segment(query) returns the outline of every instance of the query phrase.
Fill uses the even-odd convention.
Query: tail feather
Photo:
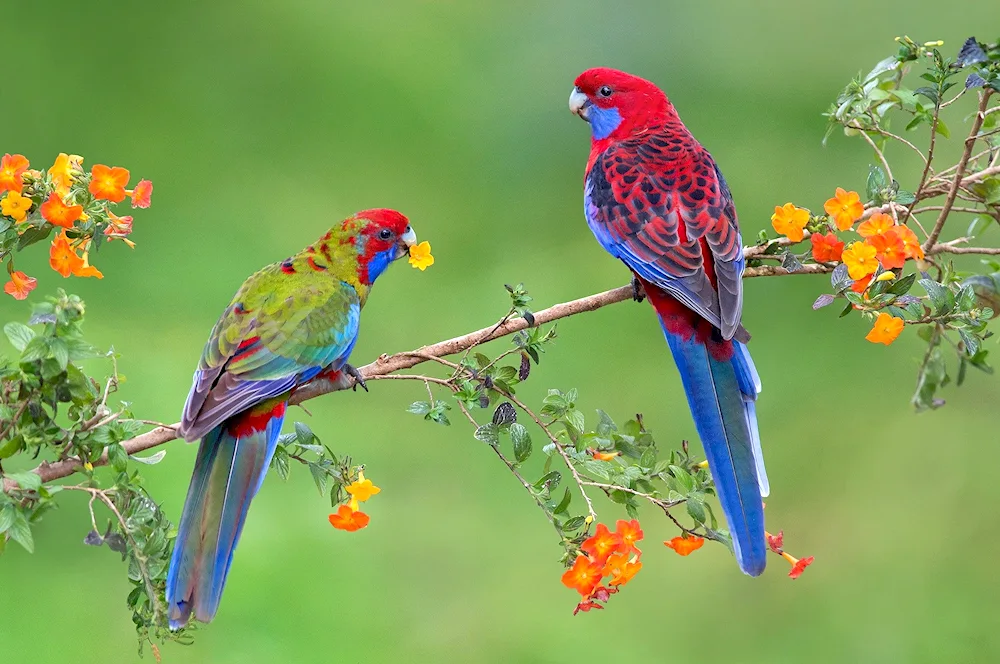
[[[766,492],[767,482],[764,470],[757,427],[754,401],[759,390],[759,379],[745,347],[738,342],[722,342],[733,345],[728,357],[717,357],[697,335],[687,335],[672,331],[661,315],[665,335],[679,370],[695,423],[704,447],[719,498],[732,536],[734,552],[741,570],[748,575],[757,576],[763,572],[766,562],[763,507],[761,502],[762,488]]]
[[[259,489],[271,460],[284,417],[284,401],[268,405],[262,414],[255,408],[228,420],[206,434],[201,441],[193,475],[178,530],[167,578],[166,595],[170,627],[177,630],[193,616],[201,622],[209,622],[217,611],[228,572],[247,514],[250,502]]]

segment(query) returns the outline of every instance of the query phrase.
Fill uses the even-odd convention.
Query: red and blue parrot
[[[656,312],[680,374],[732,538],[734,554],[743,573],[759,576],[767,564],[762,498],[768,492],[754,405],[762,385],[746,346],[750,336],[741,325],[743,256],[741,237],[731,192],[714,160],[685,127],[668,98],[654,83],[607,67],[584,71],[575,81],[569,100],[570,110],[590,124],[593,138],[585,175],[584,207],[587,224],[603,248],[630,268],[637,301],[648,297]]]
[[[263,268],[244,282],[210,334],[185,405],[179,435],[188,441],[201,440],[168,571],[166,597],[170,627],[177,630],[193,616],[204,623],[214,618],[251,500],[259,490],[271,460],[292,391],[318,376],[354,376],[364,388],[360,375],[347,361],[358,336],[360,314],[374,282],[394,260],[406,255],[417,239],[406,217],[391,209],[375,209],[360,212],[337,225],[312,245],[281,262]]]

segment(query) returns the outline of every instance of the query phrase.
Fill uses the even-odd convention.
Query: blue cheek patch
[[[622,121],[621,116],[617,108],[602,109],[595,105],[591,105],[589,109],[589,118],[594,139],[600,140],[606,138],[618,128]]]
[[[373,283],[387,268],[391,262],[396,250],[395,246],[389,249],[378,253],[376,253],[368,263],[368,279],[369,283]]]

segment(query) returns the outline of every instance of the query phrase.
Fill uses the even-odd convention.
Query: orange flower
[[[10,281],[4,285],[4,292],[19,300],[24,300],[30,292],[36,288],[38,279],[27,276],[24,272],[18,271],[10,272]]]
[[[68,195],[70,188],[74,182],[76,177],[82,174],[82,167],[83,157],[76,155],[69,155],[65,153],[60,153],[57,157],[53,165],[48,171],[57,192],[62,198]]]
[[[79,270],[83,267],[83,260],[79,257],[71,246],[64,229],[55,238],[52,243],[50,250],[50,266],[56,271],[64,277],[68,277],[73,273]]]
[[[127,169],[119,167],[111,167],[101,164],[95,164],[91,172],[92,177],[89,187],[89,191],[95,198],[108,200],[115,203],[121,202],[126,196],[125,188],[131,175]]]
[[[924,259],[924,251],[914,231],[906,226],[900,226],[895,229],[904,243],[904,253],[907,258]]]
[[[876,258],[877,250],[866,242],[855,242],[842,252],[842,262],[848,266],[848,273],[851,278],[857,280],[875,272],[878,266],[878,262]]]
[[[863,293],[867,289],[873,278],[873,274],[870,274],[860,279],[855,280],[851,287],[851,290],[858,293]]]
[[[888,229],[884,233],[871,237],[867,240],[876,250],[878,260],[886,270],[897,268],[902,268],[906,259],[906,255],[904,242],[895,229]]]
[[[88,264],[85,256],[82,263],[82,264],[79,268],[73,271],[74,276],[83,277],[95,277],[99,279],[103,279],[103,274],[95,267]]]
[[[844,244],[834,233],[828,233],[822,236],[818,233],[814,233],[809,237],[812,244],[812,257],[818,262],[826,262],[839,261],[843,252]]]
[[[795,579],[799,578],[806,568],[814,562],[814,556],[809,556],[801,559],[797,559],[785,553],[785,557],[792,563],[792,568],[788,575],[790,578]]]
[[[72,228],[74,222],[81,218],[83,211],[83,207],[79,205],[70,206],[65,204],[58,194],[53,192],[45,202],[40,206],[40,212],[45,219],[54,225],[66,228]]]
[[[150,207],[153,188],[151,181],[145,179],[140,181],[130,193],[133,208],[146,208]]]
[[[369,523],[370,517],[365,513],[351,509],[349,505],[340,505],[336,514],[329,515],[329,520],[332,526],[337,529],[353,532],[366,527]]]
[[[622,520],[618,520],[616,524],[616,533],[620,536],[623,550],[627,552],[632,551],[637,553],[641,553],[635,544],[643,539],[643,532],[638,521],[634,519],[629,521]]]
[[[685,556],[702,547],[704,543],[704,539],[700,537],[685,535],[671,539],[663,544],[674,550],[678,555]]]
[[[859,225],[857,231],[860,236],[867,238],[876,237],[881,235],[892,229],[895,223],[892,217],[883,213],[875,213],[868,219]]]
[[[14,191],[21,194],[23,187],[22,175],[28,169],[29,163],[27,159],[22,155],[18,154],[13,155],[9,154],[5,154],[0,161],[0,193],[7,191]]]
[[[576,560],[573,566],[562,575],[562,583],[568,587],[575,589],[585,597],[589,596],[601,581],[603,566],[597,562],[591,561],[588,557],[581,555]]]
[[[833,220],[838,229],[842,231],[850,229],[855,221],[861,218],[864,211],[864,207],[857,192],[852,191],[848,192],[838,186],[835,192],[835,196],[827,200],[824,205],[824,210]]]
[[[595,560],[603,565],[609,555],[619,549],[622,544],[622,537],[617,533],[613,533],[603,524],[598,524],[594,535],[587,539],[581,546],[582,551],[592,556]]]
[[[609,583],[613,588],[628,583],[637,572],[641,570],[642,564],[640,561],[637,560],[627,563],[615,569],[615,575]]]
[[[804,229],[809,219],[809,211],[805,209],[796,207],[795,205],[789,202],[782,206],[775,206],[775,211],[771,218],[772,225],[776,232],[785,235],[794,242],[798,242],[804,239]]]
[[[872,329],[865,338],[872,343],[882,343],[888,346],[899,336],[904,326],[904,320],[883,312],[878,314],[877,318]]]
[[[22,196],[18,191],[10,191],[0,202],[0,212],[18,222],[24,221],[32,205],[32,199]]]
[[[610,461],[619,455],[618,451],[607,452],[603,452],[596,449],[591,448],[589,451],[592,457],[597,460],[606,461]]]

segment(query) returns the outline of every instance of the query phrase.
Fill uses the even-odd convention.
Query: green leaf
[[[950,291],[943,285],[931,279],[920,279],[919,283],[926,291],[936,313],[944,313],[952,308],[949,301],[952,297]]]
[[[17,542],[31,554],[34,550],[34,544],[30,526],[27,520],[21,512],[16,512],[14,521],[7,530],[7,534],[15,541]]]
[[[27,345],[22,352],[21,359],[22,362],[30,362],[44,359],[49,357],[49,346],[45,337],[35,337],[29,341]]]
[[[978,352],[980,348],[980,341],[976,336],[963,329],[959,329],[958,331],[965,347],[966,354],[970,356],[975,356]]]
[[[582,433],[585,429],[585,418],[582,412],[574,408],[572,408],[566,412],[565,417],[566,422],[570,424],[577,431]]]
[[[599,421],[596,430],[597,434],[603,437],[609,436],[612,432],[617,431],[617,426],[613,420],[605,411],[598,409],[597,412],[599,417]]]
[[[41,477],[36,473],[29,471],[5,474],[6,478],[15,482],[19,485],[21,489],[31,491],[37,491],[41,485]]]
[[[35,337],[35,333],[30,327],[18,322],[9,322],[4,327],[4,331],[12,346],[19,351],[23,351],[27,344]]]
[[[868,200],[880,202],[881,192],[887,187],[888,183],[887,177],[882,168],[877,165],[870,165],[869,172],[866,184],[866,193]]]
[[[7,502],[0,509],[0,534],[6,532],[14,523],[18,514],[15,504]],[[0,538],[1,540],[5,538]]]
[[[107,447],[109,462],[116,471],[123,472],[127,469],[128,455],[120,443],[114,443]]]
[[[57,362],[61,370],[65,371],[69,361],[69,349],[65,341],[58,337],[53,337],[48,340],[48,345],[50,354]]]
[[[499,443],[499,430],[496,424],[488,423],[477,428],[473,436],[478,440],[479,440],[492,446],[497,446]]]
[[[568,532],[576,530],[584,526],[586,522],[585,517],[581,516],[577,516],[568,520],[563,526],[563,531]]]
[[[294,426],[296,437],[298,443],[304,445],[312,444],[317,438],[308,425],[303,422],[296,421]]]
[[[512,441],[515,460],[520,464],[529,457],[532,451],[532,443],[530,435],[526,428],[522,425],[515,422],[510,425],[509,433]]]
[[[895,280],[886,290],[887,293],[899,296],[905,294],[912,288],[916,278],[916,273],[912,273],[900,279]]]
[[[19,251],[29,246],[46,238],[49,234],[53,227],[47,223],[40,227],[31,226],[19,236],[17,247]]]
[[[321,496],[325,494],[327,489],[327,482],[328,476],[326,470],[317,464],[310,462],[308,465],[310,472]]]
[[[815,310],[825,307],[834,302],[836,296],[829,294],[822,294],[818,296],[812,305],[812,309]]]
[[[565,513],[568,509],[571,502],[572,495],[568,487],[566,489],[563,497],[556,507],[553,509],[553,513],[556,514]]]
[[[689,493],[695,488],[695,482],[693,477],[684,469],[674,465],[670,465],[669,469],[671,473],[677,480],[680,486],[684,488],[685,493]]]
[[[271,467],[274,468],[278,475],[283,480],[287,480],[289,473],[289,457],[287,452],[284,447],[279,444],[272,458]]]
[[[160,462],[166,456],[166,450],[162,450],[147,457],[132,456],[131,458],[136,462],[148,465],[154,465]]]
[[[687,496],[686,506],[688,514],[698,523],[704,523],[706,520],[706,515],[703,497],[700,493],[692,493]]]
[[[835,267],[831,275],[831,284],[836,294],[838,294],[848,289],[852,285],[853,281],[850,277],[848,272],[848,268],[846,264],[841,263]]]

